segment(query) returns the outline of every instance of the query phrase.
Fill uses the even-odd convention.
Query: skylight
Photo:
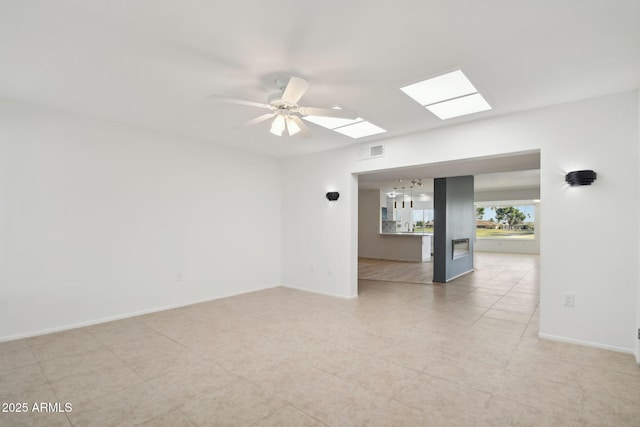
[[[304,116],[303,119],[355,139],[386,132],[387,131],[359,117],[355,119],[347,119],[313,116]]]
[[[473,94],[434,104],[426,106],[426,108],[442,120],[492,109],[480,93]]]
[[[303,119],[321,126],[330,129],[334,129],[338,127],[344,126],[363,121],[363,119],[359,117],[355,119],[334,118],[330,117],[320,116],[302,116]]]
[[[427,80],[403,87],[401,90],[409,96],[425,107],[442,120],[492,109],[487,102],[468,79],[461,70],[456,70]]]
[[[333,129],[335,131],[355,139],[355,138],[359,138],[386,132],[386,130],[379,127],[367,121],[362,121],[353,124]]]

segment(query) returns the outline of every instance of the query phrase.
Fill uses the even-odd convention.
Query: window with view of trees
[[[503,238],[520,238],[533,239],[535,234],[535,205],[520,205],[518,206],[476,206],[476,237]]]
[[[416,232],[420,232],[433,233],[433,216],[434,212],[433,209],[413,209],[413,221],[415,225],[414,230]]]

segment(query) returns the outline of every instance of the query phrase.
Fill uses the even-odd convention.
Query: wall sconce
[[[327,192],[326,195],[327,200],[332,201],[337,201],[339,197],[339,192]]]
[[[598,175],[592,170],[581,170],[579,171],[572,171],[566,174],[565,180],[570,186],[591,185],[593,181],[595,181]]]

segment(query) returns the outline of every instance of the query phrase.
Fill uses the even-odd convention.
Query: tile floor
[[[355,425],[378,426],[640,426],[640,369],[630,355],[537,339],[538,261],[536,256],[476,254],[476,272],[446,285],[430,285],[430,264],[391,263],[361,260],[360,297],[352,300],[328,297],[285,288],[276,288],[144,316],[23,340],[0,343],[0,403],[71,402],[72,412],[0,413],[1,426],[116,426],[129,425],[162,426],[348,426]],[[391,282],[393,270],[410,283]]]

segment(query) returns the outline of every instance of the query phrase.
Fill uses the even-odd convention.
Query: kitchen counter
[[[415,232],[381,232],[380,235],[390,235],[409,236],[433,236],[433,233]]]
[[[388,241],[388,248],[390,257],[387,259],[395,259],[405,261],[429,261],[431,258],[433,239],[433,233],[413,232],[382,232],[378,234]],[[418,237],[421,239],[404,239],[407,237]]]

